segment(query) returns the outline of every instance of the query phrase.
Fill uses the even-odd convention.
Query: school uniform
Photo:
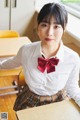
[[[12,57],[7,60],[4,61],[0,63],[0,69],[9,69],[16,68],[22,66],[23,68],[24,73],[25,77],[25,80],[27,84],[27,89],[29,88],[30,91],[34,93],[33,94],[40,96],[52,96],[56,94],[60,91],[64,89],[64,87],[66,91],[68,96],[73,99],[74,99],[76,103],[80,106],[80,89],[78,84],[79,76],[80,62],[78,54],[69,48],[63,45],[63,44],[61,41],[60,47],[56,55],[48,59],[55,58],[57,58],[59,60],[58,64],[54,66],[54,71],[50,72],[47,71],[47,67],[42,73],[38,67],[38,58],[43,58],[43,56],[46,60],[46,56],[43,53],[41,49],[41,41],[39,41],[37,42],[32,43],[22,46],[15,57]],[[59,101],[58,99],[57,101]]]

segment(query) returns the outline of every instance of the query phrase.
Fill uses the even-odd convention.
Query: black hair
[[[55,19],[57,24],[60,24],[62,26],[63,30],[65,29],[68,19],[67,11],[66,11],[65,7],[57,3],[48,3],[44,5],[40,11],[37,18],[38,26],[41,22],[46,21],[48,21],[49,22],[51,17],[54,16]]]

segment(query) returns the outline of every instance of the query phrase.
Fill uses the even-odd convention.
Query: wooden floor
[[[14,95],[10,95],[0,96],[0,112],[8,112],[8,120],[17,120],[15,113],[14,109],[13,111],[13,106],[16,98],[16,94],[12,94]],[[17,76],[12,77],[14,76],[9,76],[7,77],[0,77],[0,87],[2,87],[12,85],[12,81],[15,80],[17,80]],[[2,93],[1,91],[0,93]],[[10,90],[10,89],[9,88],[9,90]],[[0,120],[1,120],[1,119],[0,118]]]

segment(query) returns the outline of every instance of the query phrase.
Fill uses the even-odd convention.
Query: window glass
[[[61,0],[60,2],[65,5],[69,13],[73,14],[74,15],[79,18],[80,18],[80,0]]]
[[[39,9],[40,10],[45,3],[54,2],[58,2],[62,4],[66,7],[67,11],[73,15],[74,15],[79,18],[80,18],[80,0],[36,0],[36,9],[38,10]]]

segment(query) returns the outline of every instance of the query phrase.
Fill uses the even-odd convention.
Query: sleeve
[[[69,78],[67,82],[66,87],[67,92],[71,98],[75,100],[75,101],[79,106],[80,108],[80,89],[78,81],[79,83],[79,78],[80,64],[80,60],[78,55],[76,58],[75,56],[74,62],[74,66],[71,73],[70,74]]]
[[[16,68],[22,66],[22,62],[23,48],[25,46],[22,46],[19,50],[16,56],[12,57],[9,58],[4,60],[1,62],[0,63],[0,69],[11,69]]]

